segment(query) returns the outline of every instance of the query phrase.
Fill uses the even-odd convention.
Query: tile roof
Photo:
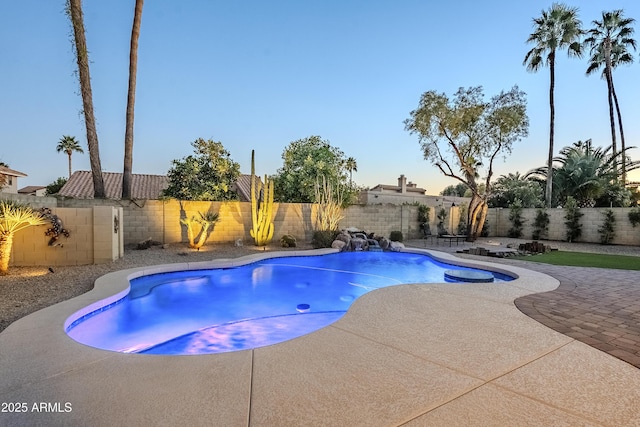
[[[4,166],[0,166],[0,174],[7,175],[9,175],[19,177],[24,177],[28,176],[27,174],[8,168]]]
[[[240,201],[247,202],[251,202],[251,175],[243,174],[238,177],[233,189],[238,195]],[[258,176],[256,176],[257,182],[261,182],[261,178]]]
[[[154,200],[159,198],[168,184],[168,180],[166,176],[158,175],[136,174],[132,174],[132,188],[131,195],[133,199],[145,199]],[[94,194],[92,175],[91,171],[75,171],[67,182],[58,193],[59,196],[69,197],[83,199],[92,199]],[[111,199],[120,199],[122,190],[122,173],[102,172],[105,188],[106,198]]]
[[[34,193],[39,190],[44,189],[47,187],[45,186],[26,186],[18,190],[18,194],[29,194]]]

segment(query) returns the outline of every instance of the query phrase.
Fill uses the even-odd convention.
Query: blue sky
[[[452,95],[459,87],[482,85],[488,98],[516,84],[527,93],[530,137],[515,144],[512,155],[496,164],[497,175],[526,170],[545,164],[548,147],[548,67],[531,74],[522,65],[533,20],[552,2],[503,0],[442,2],[411,0],[346,0],[269,1],[158,0],[145,2],[139,46],[134,153],[134,173],[166,174],[172,160],[192,154],[191,142],[199,137],[221,141],[245,174],[250,172],[250,149],[255,149],[258,174],[274,174],[282,164],[281,153],[291,141],[317,134],[358,161],[354,179],[359,185],[394,184],[401,173],[433,195],[454,181],[444,177],[422,157],[417,137],[407,134],[403,124],[425,91],[434,90]],[[19,185],[46,185],[67,173],[67,158],[54,150],[62,135],[76,135],[86,154],[73,154],[73,170],[90,170],[74,58],[69,39],[70,26],[64,12],[64,0],[22,0],[0,4],[1,95],[0,100],[0,160],[29,175]],[[134,0],[85,1],[84,9],[102,166],[105,171],[122,172],[129,46]],[[564,53],[558,60],[556,79],[556,151],[576,141],[592,138],[596,146],[610,144],[606,83],[597,76],[585,77],[586,59],[568,59]],[[613,77],[622,109],[627,145],[640,145],[639,64],[617,69]],[[568,3],[578,7],[585,28],[601,16],[604,2],[592,0]],[[606,10],[622,8],[627,16],[640,19],[640,4],[635,0],[606,1]],[[632,158],[640,160],[640,149],[632,150]]]

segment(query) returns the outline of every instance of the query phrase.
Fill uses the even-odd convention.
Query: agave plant
[[[189,246],[194,249],[199,249],[204,245],[210,234],[213,227],[219,218],[219,213],[207,212],[206,213],[198,212],[199,218],[194,216],[180,220],[182,224],[186,225],[189,242]],[[201,227],[200,233],[196,234],[193,228],[195,224],[199,224]]]
[[[29,206],[17,203],[13,201],[4,200],[0,202],[0,274],[7,274],[13,242],[14,233],[30,226],[43,225],[46,221],[39,212],[35,211]]]

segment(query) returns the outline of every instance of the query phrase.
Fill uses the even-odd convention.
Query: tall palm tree
[[[82,0],[67,0],[67,13],[70,18],[74,35],[72,41],[74,45],[75,49],[79,77],[80,89],[83,102],[83,109],[92,174],[94,190],[94,198],[105,198],[105,191],[99,152],[99,146],[94,112],[89,68],[89,64],[82,10]]]
[[[68,173],[70,179],[72,172],[72,154],[75,150],[75,152],[84,153],[84,152],[79,143],[73,136],[64,135],[58,142],[56,149],[57,152],[65,152],[68,156]]]
[[[356,158],[350,157],[346,159],[345,163],[345,167],[348,172],[349,170],[349,186],[351,189],[352,185],[352,172],[357,172],[357,163],[355,159]]]
[[[547,163],[549,170],[547,177],[545,198],[547,207],[551,207],[552,193],[552,167],[554,148],[554,128],[555,112],[554,99],[556,51],[566,49],[569,56],[575,56],[580,57],[582,53],[580,39],[583,32],[581,28],[581,22],[578,18],[578,9],[555,2],[548,11],[542,11],[542,16],[533,19],[534,31],[530,35],[526,42],[536,44],[526,55],[522,65],[526,65],[528,71],[536,72],[544,65],[548,65],[550,70],[550,86],[549,90],[550,122],[549,150]]]
[[[614,104],[617,115],[620,134],[621,150],[625,152],[626,147],[620,110],[614,87],[612,75],[613,69],[622,64],[629,64],[633,62],[633,57],[629,52],[629,47],[636,49],[636,41],[631,37],[635,30],[630,26],[636,21],[631,18],[625,18],[623,10],[615,10],[611,12],[602,12],[602,20],[593,20],[594,27],[588,31],[588,36],[585,40],[585,45],[590,48],[591,56],[586,74],[590,75],[603,67],[602,76],[607,82],[609,110],[613,153],[617,152],[614,110]],[[626,183],[626,159],[622,160],[622,181]]]
[[[131,195],[133,148],[134,112],[137,68],[138,42],[140,31],[141,18],[144,0],[136,0],[132,29],[130,49],[129,82],[126,115],[126,123],[124,147],[124,163],[121,199],[129,199]]]

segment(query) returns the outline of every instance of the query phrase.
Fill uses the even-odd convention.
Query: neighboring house
[[[4,176],[5,185],[0,188],[0,192],[15,194],[19,193],[18,192],[18,186],[17,182],[19,177],[27,177],[28,175],[24,173],[14,170],[4,166],[0,166],[0,175]]]
[[[152,200],[159,199],[163,190],[168,186],[168,180],[166,176],[141,174],[132,174],[132,184],[131,199],[148,199]],[[94,193],[92,173],[89,171],[75,171],[57,194],[59,196],[81,199],[92,199]],[[102,172],[105,189],[106,199],[120,199],[122,192],[122,173]]]
[[[142,200],[155,200],[161,198],[163,191],[168,187],[168,178],[163,175],[132,174],[132,185],[131,198]],[[89,171],[75,171],[67,182],[56,195],[60,196],[79,199],[92,199],[94,194],[92,173]],[[107,199],[120,199],[122,191],[122,173],[103,172],[103,177]],[[238,194],[241,201],[250,201],[250,189],[251,175],[240,175],[233,188]]]
[[[251,175],[243,174],[238,177],[236,183],[232,186],[232,190],[237,193],[240,201],[245,202],[251,202]],[[258,176],[256,176],[256,184],[261,183],[261,178]]]
[[[45,196],[46,194],[46,186],[27,186],[18,190],[18,194],[29,195],[40,197]]]
[[[408,182],[405,175],[400,175],[397,185],[379,184],[370,189],[361,191],[359,195],[359,204],[410,204],[419,203],[428,206],[443,206],[448,207],[470,201],[470,198],[457,197],[453,196],[438,196],[426,195],[426,189],[418,187],[416,183]]]

